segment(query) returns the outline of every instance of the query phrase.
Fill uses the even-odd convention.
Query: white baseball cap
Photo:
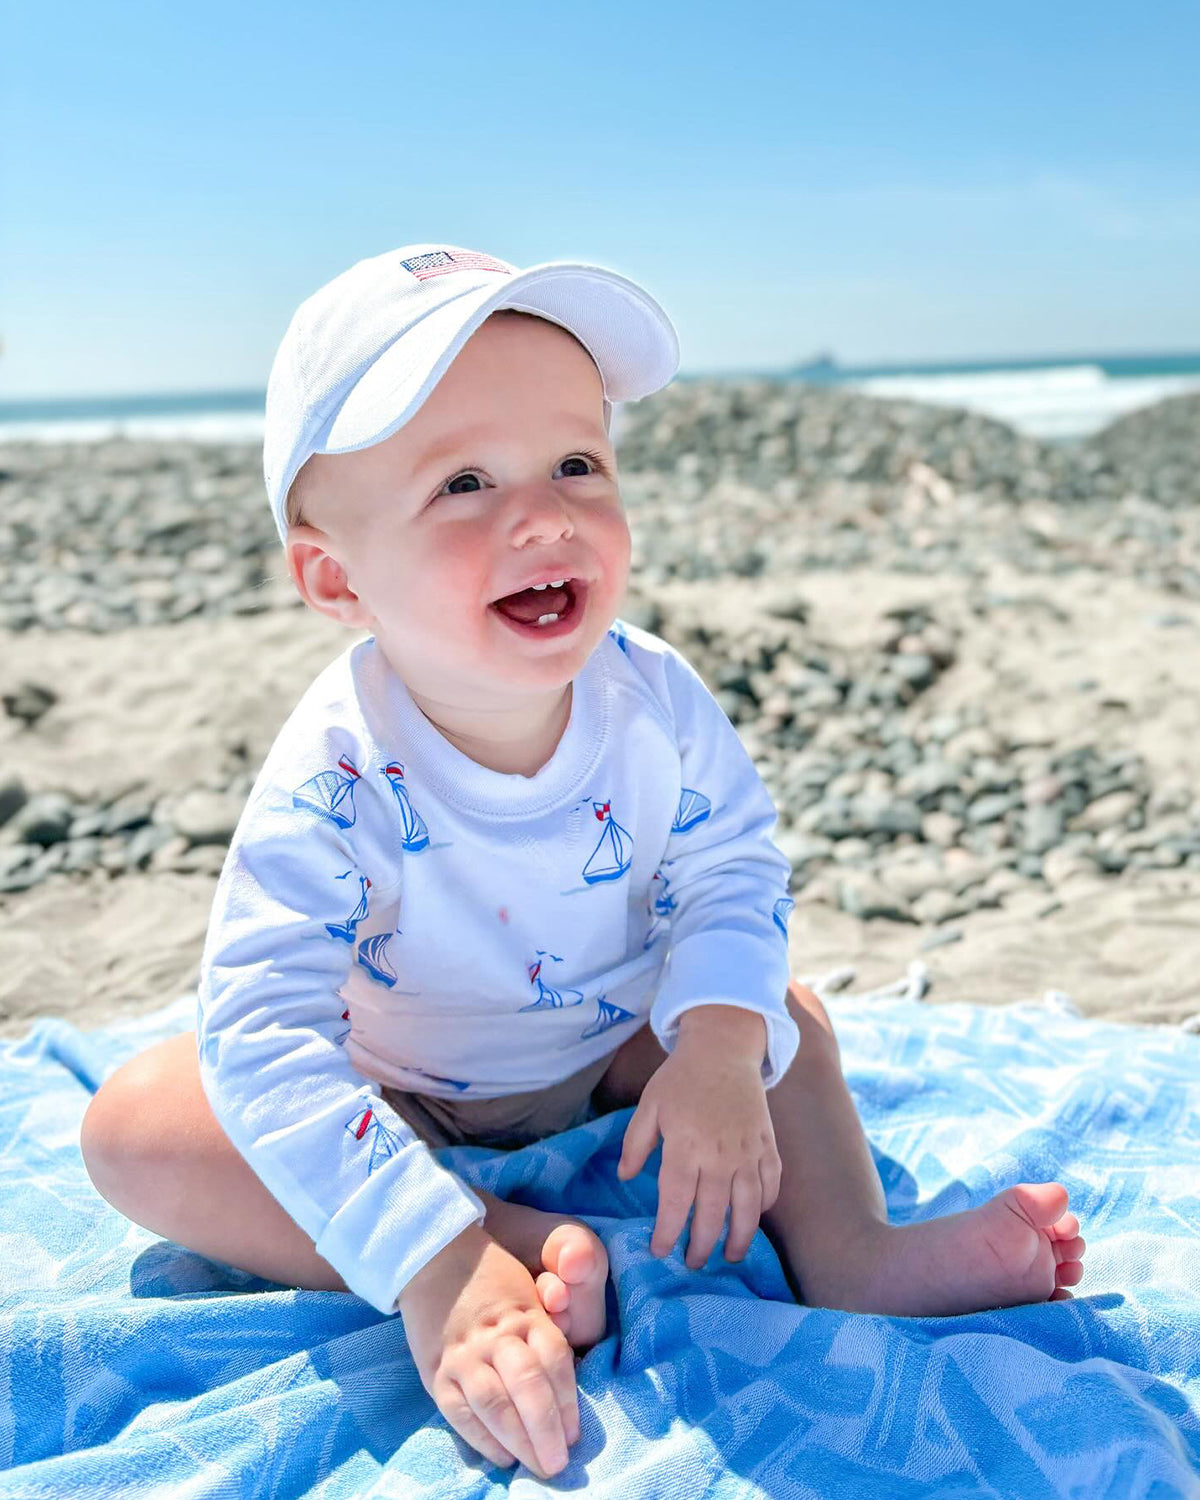
[[[663,309],[647,292],[617,272],[586,263],[550,261],[523,270],[487,255],[452,245],[416,243],[358,262],[314,293],[296,310],[276,354],[267,386],[263,463],[268,496],[281,540],[286,540],[286,497],[297,473],[311,454],[352,452],[385,440],[414,416],[469,337],[494,310],[511,308],[539,315],[567,329],[589,350],[602,377],[606,431],[614,402],[639,399],[667,385],[678,369],[679,347],[675,329]]]

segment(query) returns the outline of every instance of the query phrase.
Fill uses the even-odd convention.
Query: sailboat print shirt
[[[713,1002],[757,1011],[766,1021],[765,1088],[775,1085],[795,1057],[800,1034],[786,1007],[789,863],[771,839],[776,808],[731,723],[688,660],[660,637],[617,619],[574,680],[569,722],[551,759],[532,777],[497,772],[470,760],[423,715],[371,636],[353,645],[316,677],[278,733],[241,814],[214,895],[201,963],[196,1030],[202,1083],[215,1116],[245,1160],[355,1294],[389,1314],[407,1281],[465,1228],[486,1218],[481,1198],[445,1167],[380,1094],[380,1085],[440,1097],[489,1097],[541,1089],[612,1053],[647,1020],[663,1048],[672,1051],[683,1012]]]

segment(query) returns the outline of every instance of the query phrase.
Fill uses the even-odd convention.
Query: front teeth
[[[537,625],[543,625],[548,623],[557,621],[560,616],[556,613],[549,613],[538,618]]]
[[[550,587],[562,587],[567,580],[563,579],[555,582],[531,586],[534,590],[540,591]]]

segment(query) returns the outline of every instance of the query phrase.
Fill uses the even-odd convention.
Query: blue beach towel
[[[681,1242],[666,1261],[650,1255],[659,1150],[631,1184],[615,1177],[628,1108],[512,1154],[448,1147],[438,1157],[476,1186],[583,1217],[606,1241],[612,1267],[607,1335],[576,1367],[583,1429],[568,1468],[549,1482],[491,1466],[454,1434],[420,1384],[401,1323],[349,1294],[288,1290],[214,1262],[132,1225],[95,1193],[79,1155],[80,1121],[93,1090],[128,1056],[194,1023],[194,995],[148,1016],[85,1034],[61,1019],[40,1020],[22,1042],[0,1044],[0,1497],[272,1497],[474,1497],[579,1491],[595,1497],[837,1497],[1058,1497],[1172,1500],[1200,1493],[1200,1039],[1181,1030],[1084,1021],[1061,996],[1005,1007],[922,1003],[910,993],[861,1002],[827,995],[847,1076],[881,1173],[893,1222],[915,1221],[972,1207],[1017,1181],[1061,1180],[1088,1246],[1075,1299],[944,1318],[859,1315],[797,1305],[762,1231],[741,1264],[725,1264],[719,1242],[705,1269],[688,1271]]]

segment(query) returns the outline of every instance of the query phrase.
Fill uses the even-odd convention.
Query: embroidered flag
[[[420,280],[461,270],[478,270],[495,271],[511,275],[511,268],[486,255],[470,251],[459,251],[453,252],[437,250],[401,261],[401,266]]]

